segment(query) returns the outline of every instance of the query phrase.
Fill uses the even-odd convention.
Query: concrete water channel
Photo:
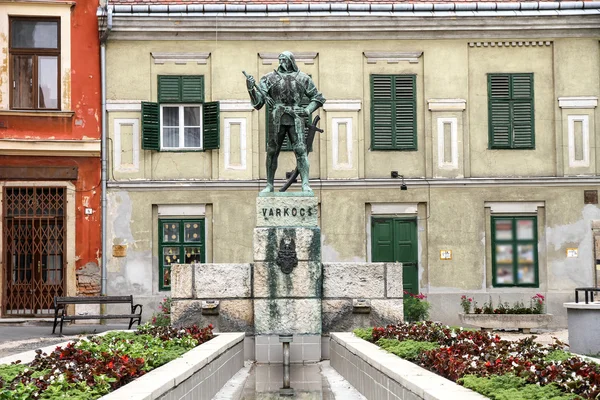
[[[323,361],[318,363],[308,364],[290,364],[290,385],[292,392],[287,395],[281,391],[284,375],[283,364],[259,364],[248,362],[236,375],[231,378],[212,400],[285,400],[289,399],[308,400],[366,400],[361,394],[330,366],[329,361]]]

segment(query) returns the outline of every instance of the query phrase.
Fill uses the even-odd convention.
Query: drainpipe
[[[107,239],[106,235],[107,229],[107,192],[107,160],[108,156],[107,151],[107,126],[108,120],[106,106],[106,42],[110,31],[112,27],[112,9],[108,4],[108,0],[107,1],[104,9],[99,8],[98,12],[102,15],[106,12],[107,25],[100,38],[101,86],[102,115],[101,122],[102,126],[101,139],[101,185],[102,189],[101,198],[101,243],[102,248],[101,267],[101,295],[105,296],[107,293]]]

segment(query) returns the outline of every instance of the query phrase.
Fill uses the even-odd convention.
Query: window
[[[522,74],[488,74],[489,140],[489,149],[533,149],[535,145],[534,129],[533,74],[529,73]]]
[[[12,109],[35,110],[59,110],[60,48],[60,18],[35,19],[31,18],[11,17],[10,22],[10,66],[11,76],[10,103]]]
[[[494,286],[523,286],[538,287],[537,246],[537,217],[498,216],[492,218],[492,253]]]
[[[371,75],[371,150],[417,150],[416,125],[416,75]]]
[[[142,102],[142,148],[149,150],[179,151],[219,149],[219,102],[204,103],[204,77],[197,75],[160,75],[158,79],[158,103]]]
[[[204,219],[189,220],[175,219],[159,219],[159,285],[160,290],[170,290],[171,286],[171,264],[205,263],[205,223]]]

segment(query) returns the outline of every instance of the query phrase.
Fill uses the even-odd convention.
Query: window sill
[[[45,117],[68,118],[72,118],[74,115],[74,111],[55,111],[21,110],[0,110],[0,116],[15,116],[38,117]]]

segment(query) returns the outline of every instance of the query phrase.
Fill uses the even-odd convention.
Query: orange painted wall
[[[99,0],[77,0],[71,10],[71,75],[70,82],[62,82],[61,85],[70,85],[72,110],[62,110],[75,112],[73,117],[57,116],[2,116],[6,128],[0,130],[0,135],[4,138],[35,139],[49,140],[54,139],[66,139],[70,140],[93,139],[99,140],[101,136],[101,105],[100,48],[96,12]],[[99,265],[101,248],[101,212],[100,208],[101,198],[100,175],[101,162],[99,157],[82,157],[46,156],[40,157],[2,156],[0,150],[0,165],[15,166],[41,166],[45,165],[60,166],[78,166],[78,180],[74,182],[76,189],[76,243],[77,269],[90,262]],[[84,207],[90,207],[95,212],[91,215],[84,215]]]
[[[101,221],[101,213],[100,206],[101,201],[100,162],[100,158],[78,157],[26,157],[0,156],[0,165],[7,166],[31,166],[35,167],[52,166],[78,166],[78,180],[73,182],[76,192],[75,196],[76,200],[75,210],[76,224],[76,267],[79,268],[89,262],[95,262],[98,266],[101,248],[101,237],[100,233]],[[86,215],[83,209],[88,207],[93,209],[93,215]]]

